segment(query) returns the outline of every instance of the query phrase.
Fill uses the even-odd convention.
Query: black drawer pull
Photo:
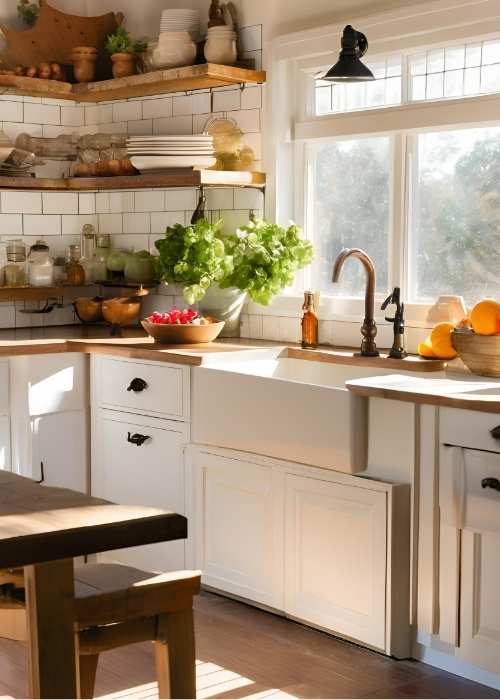
[[[150,436],[140,434],[136,433],[132,435],[129,431],[128,434],[127,441],[130,443],[140,447],[141,446],[148,440],[150,439]]]
[[[40,463],[40,479],[35,481],[35,483],[41,484],[44,483],[45,479],[45,473],[44,464],[42,460]]]
[[[500,426],[497,426],[490,431],[491,436],[495,439],[498,440],[500,440]]]
[[[143,391],[147,388],[148,385],[146,381],[141,378],[134,378],[130,383],[129,388],[128,386],[127,391],[132,391],[135,393],[139,393]]]
[[[481,485],[483,489],[490,488],[500,492],[500,480],[496,478],[486,478],[482,480]]]

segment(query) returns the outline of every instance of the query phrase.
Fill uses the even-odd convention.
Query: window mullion
[[[391,179],[390,233],[389,238],[389,287],[402,286],[403,278],[403,256],[405,221],[405,146],[406,136],[400,131],[393,136],[392,168]]]

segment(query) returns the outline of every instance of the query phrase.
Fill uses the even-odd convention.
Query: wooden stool
[[[196,698],[194,629],[193,622],[193,598],[200,590],[200,572],[187,571],[168,573],[159,575],[116,564],[89,564],[75,570],[75,605],[78,634],[79,668],[81,698],[93,698],[99,653],[122,646],[150,640],[155,642],[155,661],[160,698]],[[0,582],[9,583],[8,572],[3,572]],[[20,582],[19,572],[14,572],[13,586]],[[13,594],[11,603],[19,605],[17,598]]]

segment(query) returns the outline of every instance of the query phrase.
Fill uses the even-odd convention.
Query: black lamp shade
[[[365,35],[355,30],[348,24],[344,30],[341,44],[342,48],[337,63],[329,69],[327,73],[321,77],[321,80],[332,82],[357,82],[370,81],[375,79],[373,73],[362,63],[360,59],[366,52],[368,48],[368,43]]]

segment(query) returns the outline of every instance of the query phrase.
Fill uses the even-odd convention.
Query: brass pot
[[[85,324],[96,323],[103,320],[102,307],[103,298],[98,296],[93,298],[84,297],[82,298],[77,298],[73,303],[74,310],[80,321]]]
[[[137,296],[132,297],[128,297],[108,299],[102,302],[102,313],[105,321],[110,324],[112,328],[116,330],[125,326],[135,325],[139,319],[141,307],[142,298]]]

